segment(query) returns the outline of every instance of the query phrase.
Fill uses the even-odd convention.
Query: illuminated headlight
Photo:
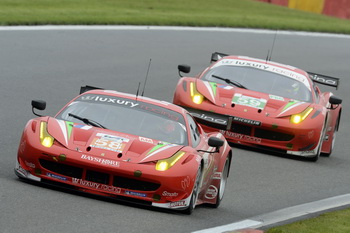
[[[166,159],[160,160],[159,160],[156,165],[156,170],[160,171],[164,171],[167,170],[173,166],[176,162],[182,158],[185,153],[185,152],[180,151],[176,153],[171,157]]]
[[[47,131],[47,123],[45,122],[41,122],[40,125],[40,136],[39,134],[41,144],[46,147],[51,147],[53,145],[54,139]]]
[[[198,92],[196,88],[194,83],[192,81],[190,84],[190,93],[192,100],[195,104],[201,104],[203,102],[204,98],[204,96]]]
[[[298,114],[293,115],[291,116],[290,121],[295,124],[299,124],[301,122],[312,112],[313,108],[308,108],[306,109],[302,112]]]

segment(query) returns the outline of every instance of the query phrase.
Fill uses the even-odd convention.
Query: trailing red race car
[[[241,144],[298,156],[302,156],[312,161],[317,161],[321,152],[328,157],[332,152],[339,125],[342,108],[341,104],[342,100],[336,97],[330,92],[322,92],[316,83],[337,87],[340,79],[308,72],[294,67],[264,60],[240,56],[235,56],[219,53],[213,53],[211,60],[212,64],[195,77],[182,77],[181,72],[190,73],[190,65],[178,65],[179,73],[181,77],[175,91],[173,102],[187,109],[202,126],[204,130],[210,132],[219,130],[229,142]]]
[[[218,207],[223,197],[226,183],[229,172],[232,155],[231,148],[221,133],[205,133],[188,112],[182,108],[173,104],[144,97],[106,90],[83,90],[92,88],[87,86],[82,89],[81,94],[71,101],[54,117],[38,115],[33,109],[45,110],[46,105],[45,101],[32,101],[33,113],[39,117],[29,121],[26,125],[20,142],[15,172],[18,177],[54,185],[60,185],[85,192],[101,195],[158,207],[179,210],[189,214],[193,211],[196,205],[205,203],[213,207]]]

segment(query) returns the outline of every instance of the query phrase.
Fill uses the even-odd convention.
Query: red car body
[[[240,56],[234,56],[218,53],[212,53],[212,64],[195,77],[183,77],[179,80],[174,94],[173,103],[185,108],[191,113],[207,132],[220,131],[229,142],[305,157],[310,160],[315,161],[319,158],[320,152],[329,157],[334,146],[336,133],[339,127],[342,106],[341,101],[330,92],[322,92],[317,83],[335,87],[339,86],[339,79],[304,71],[294,67],[264,60]],[[190,73],[190,67],[186,65],[179,65],[179,72]]]
[[[66,105],[55,117],[43,116],[30,120],[26,125],[19,144],[17,163],[14,171],[18,177],[50,184],[60,185],[81,191],[120,199],[163,208],[182,210],[187,213],[191,213],[195,206],[204,203],[217,207],[222,199],[229,171],[232,154],[230,147],[220,132],[206,134],[186,110],[173,104],[144,97],[106,90],[90,90],[81,94]],[[32,107],[41,110],[45,109],[46,103],[42,101],[32,101]],[[158,130],[166,130],[163,136]],[[166,127],[160,124],[166,122]]]

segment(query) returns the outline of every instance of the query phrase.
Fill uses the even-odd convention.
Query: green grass
[[[305,12],[291,9],[284,7],[251,0],[0,0],[0,25],[104,25],[157,25],[198,26],[252,28],[327,32],[350,34],[350,20],[345,20],[313,13]]]
[[[0,25],[4,26],[15,25],[130,25],[149,25],[192,26],[230,27],[309,31],[350,34],[350,21],[316,14],[294,10],[283,7],[250,0],[0,0]],[[350,209],[324,214],[318,217],[267,230],[266,233],[309,233],[330,232],[337,233],[350,232]]]
[[[342,210],[323,214],[317,217],[301,221],[296,222],[291,224],[281,226],[269,229],[264,233],[323,233],[321,232],[330,233],[343,233],[350,232],[350,209],[345,209],[347,210]]]

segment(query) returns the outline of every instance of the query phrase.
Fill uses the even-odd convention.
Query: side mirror
[[[43,110],[47,109],[46,108],[46,102],[41,100],[32,100],[31,104],[32,106],[32,111],[34,115],[41,117],[42,116],[34,112],[34,109]]]
[[[218,138],[214,137],[210,137],[208,141],[208,145],[211,147],[216,147],[217,149],[224,145],[224,141]]]
[[[338,105],[342,103],[342,99],[341,99],[337,97],[332,95],[333,96],[330,96],[329,100],[330,104],[333,104]]]
[[[182,77],[183,77],[180,72],[187,73],[189,73],[191,69],[191,67],[187,65],[178,65],[179,76]]]
[[[329,102],[331,105],[332,106],[328,109],[330,109],[334,110],[335,109],[342,103],[342,99],[341,99],[337,97],[332,95],[331,97],[330,95]],[[333,105],[337,105],[338,106],[333,106]]]

